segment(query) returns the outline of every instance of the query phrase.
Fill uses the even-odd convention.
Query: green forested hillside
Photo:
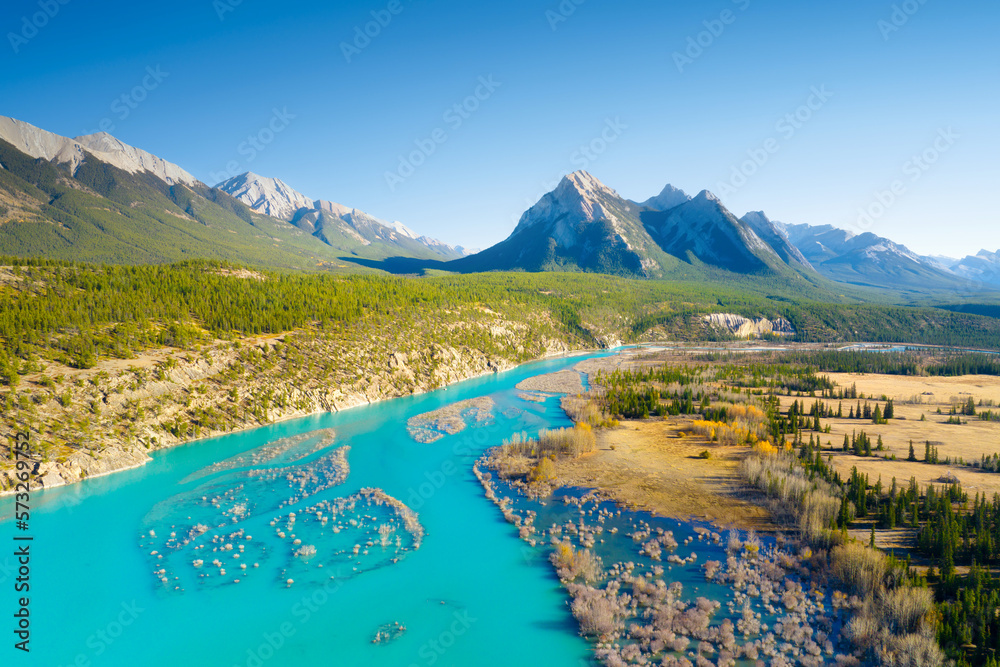
[[[8,376],[38,355],[79,367],[91,365],[100,356],[128,358],[134,352],[163,344],[184,347],[200,336],[220,337],[284,332],[307,326],[329,326],[371,318],[394,318],[410,312],[442,311],[470,305],[512,313],[544,313],[580,344],[595,346],[608,339],[641,340],[653,335],[683,340],[700,340],[719,336],[701,323],[701,314],[729,311],[747,316],[788,317],[800,331],[799,339],[808,341],[893,340],[950,345],[1000,346],[1000,320],[939,310],[869,305],[828,305],[761,294],[744,285],[724,286],[690,283],[632,280],[589,274],[550,274],[501,273],[427,278],[284,273],[252,271],[224,263],[199,261],[170,265],[117,266],[0,259],[0,364]]]
[[[0,254],[65,260],[126,264],[160,264],[195,258],[227,260],[256,266],[298,270],[364,270],[342,257],[384,258],[400,252],[378,243],[366,244],[344,237],[335,248],[284,221],[258,214],[223,192],[203,186],[170,185],[149,173],[131,174],[95,159],[87,159],[74,175],[46,161],[33,159],[0,139]]]

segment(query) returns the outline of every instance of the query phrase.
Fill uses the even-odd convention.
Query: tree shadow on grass
[[[411,275],[424,276],[430,271],[457,272],[455,268],[450,266],[450,262],[436,260],[422,259],[407,257],[391,257],[379,260],[347,256],[338,258],[343,261],[382,271],[395,275]]]

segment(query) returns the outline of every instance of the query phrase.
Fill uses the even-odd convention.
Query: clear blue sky
[[[41,10],[39,0],[6,0],[0,10],[0,112],[70,137],[99,129],[103,118],[115,126],[111,134],[179,164],[210,184],[230,166],[282,179],[310,197],[339,201],[452,243],[483,248],[506,237],[522,212],[568,172],[583,167],[628,198],[645,199],[669,182],[692,193],[713,189],[737,215],[760,209],[782,221],[857,227],[861,207],[879,212],[876,193],[898,188],[894,203],[861,224],[923,253],[962,255],[1000,247],[1000,217],[993,199],[1000,182],[998,111],[1000,100],[1000,6],[991,1],[910,0],[893,25],[893,2],[847,0],[827,3],[753,0],[675,1],[542,0],[490,3],[451,0],[343,1],[178,0],[161,3],[40,0],[59,9],[35,34],[23,21]],[[436,146],[411,175],[390,187],[386,178],[422,139]],[[343,54],[375,11],[391,18],[365,48]],[[240,143],[268,126],[276,108],[294,116],[259,149]],[[748,150],[768,157],[744,182],[732,175],[749,158]],[[674,53],[686,51],[691,39],[707,45],[679,67]],[[145,82],[149,85],[129,107],[117,100]],[[612,139],[598,155],[584,156],[578,148]],[[481,97],[460,115],[451,109],[478,91]],[[823,85],[832,98],[812,97],[813,110],[799,110]],[[909,162],[927,150],[934,165]],[[147,67],[167,74],[157,83],[146,75]],[[798,110],[805,122],[778,122]],[[500,84],[493,91],[479,83],[480,77]]]

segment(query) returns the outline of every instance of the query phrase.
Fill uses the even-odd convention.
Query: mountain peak
[[[744,221],[751,220],[762,222],[774,222],[768,217],[764,211],[748,211],[743,218]]]
[[[316,209],[325,212],[330,213],[338,217],[343,218],[350,215],[356,209],[342,205],[338,203],[325,200],[316,200],[315,205]]]
[[[564,194],[573,191],[585,196],[592,196],[602,194],[608,194],[617,195],[614,191],[606,186],[600,181],[588,172],[583,170],[579,170],[564,177],[555,191],[558,194]]]
[[[278,178],[264,177],[252,172],[246,172],[220,183],[216,187],[244,203],[256,212],[285,220],[301,230],[335,247],[340,243],[368,245],[377,243],[409,256],[425,257],[433,259],[452,259],[462,255],[459,251],[447,244],[417,234],[401,222],[386,222],[357,209],[327,200],[313,200],[298,192]]]
[[[565,176],[554,190],[542,196],[539,201],[524,213],[512,234],[505,240],[471,257],[458,260],[455,266],[461,270],[523,269],[533,271],[574,268],[621,275],[648,276],[660,274],[664,270],[660,261],[663,257],[639,218],[639,207],[623,199],[613,190],[586,171],[577,171]]]
[[[790,242],[785,226],[781,223],[770,219],[764,211],[751,211],[744,215],[741,219],[756,235],[773,249],[783,261],[791,265],[796,263],[808,268],[814,269],[809,261],[797,247]]]
[[[246,204],[255,211],[278,218],[290,220],[300,208],[313,208],[314,204],[313,200],[296,191],[279,179],[264,177],[252,172],[246,172],[215,185],[216,188],[223,191]]]
[[[556,188],[542,197],[536,204],[523,214],[513,234],[516,234],[539,223],[545,223],[568,217],[580,219],[587,222],[598,220],[610,220],[615,218],[607,204],[621,201],[618,194],[587,172],[581,170],[565,176]]]
[[[770,270],[780,271],[781,260],[776,251],[764,241],[745,223],[737,219],[709,190],[703,190],[689,201],[667,211],[649,212],[643,215],[643,221],[665,252],[681,259],[695,257],[703,262],[720,266],[742,273],[753,273]]]
[[[691,197],[682,190],[668,183],[659,194],[641,203],[635,202],[641,207],[661,211],[665,211],[690,201]]]
[[[668,183],[661,191],[658,196],[662,196],[670,194],[683,193],[684,191]]]

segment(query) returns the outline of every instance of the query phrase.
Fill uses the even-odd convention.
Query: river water
[[[526,551],[515,530],[486,498],[470,469],[481,452],[515,432],[570,425],[554,396],[541,403],[520,400],[514,386],[524,378],[567,368],[581,360],[577,357],[540,362],[418,396],[293,421],[159,451],[147,466],[31,495],[30,655],[4,646],[4,664],[142,666],[377,665],[546,665],[551,667],[588,665],[588,644],[578,636],[563,591],[549,564]],[[493,419],[431,443],[418,443],[406,432],[409,418],[458,401],[484,396],[493,397]],[[0,563],[8,642],[12,645],[15,561],[9,542]],[[0,501],[4,540],[13,534],[13,498]],[[417,512],[419,525],[380,494],[358,494],[375,487]],[[381,628],[384,641],[372,643]]]
[[[30,654],[14,650],[17,564],[12,541],[0,557],[0,583],[11,611],[3,664],[55,667],[204,665],[214,667],[309,665],[418,667],[534,665],[576,667],[593,664],[591,646],[579,635],[566,592],[548,561],[553,539],[575,549],[591,548],[607,569],[600,581],[640,585],[655,593],[630,613],[642,624],[667,601],[677,613],[674,629],[697,621],[698,611],[716,605],[711,630],[696,650],[711,655],[742,643],[731,632],[748,612],[776,631],[760,645],[787,654],[792,665],[813,650],[810,664],[831,664],[842,618],[829,591],[811,591],[772,540],[760,540],[760,556],[708,527],[621,510],[606,502],[579,500],[585,490],[568,489],[547,500],[527,500],[502,483],[493,487],[513,524],[535,524],[523,537],[486,495],[472,468],[482,452],[516,433],[571,426],[555,394],[517,391],[523,379],[570,368],[584,356],[535,363],[426,394],[278,424],[156,452],[147,466],[31,495],[30,541]],[[13,497],[0,499],[0,536],[14,535]],[[673,654],[695,660],[695,643]],[[827,629],[814,635],[810,623]]]

